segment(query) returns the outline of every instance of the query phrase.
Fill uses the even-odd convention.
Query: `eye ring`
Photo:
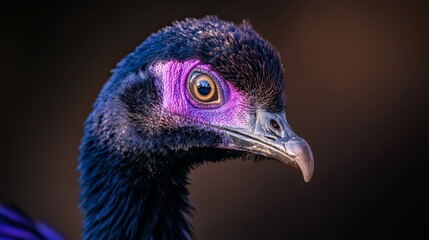
[[[189,75],[187,83],[187,86],[189,94],[192,98],[194,100],[201,104],[208,105],[217,105],[221,103],[223,99],[222,98],[222,93],[219,86],[218,80],[209,73],[201,69],[194,69]]]

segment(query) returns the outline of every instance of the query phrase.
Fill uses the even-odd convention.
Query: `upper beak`
[[[301,170],[305,181],[309,182],[312,177],[314,169],[314,161],[311,149],[307,142],[302,138],[296,135],[291,129],[288,123],[284,112],[273,113],[262,110],[257,110],[256,119],[253,129],[238,129],[227,127],[223,128],[231,141],[228,145],[228,148],[249,152],[271,158],[279,161],[293,167]]]

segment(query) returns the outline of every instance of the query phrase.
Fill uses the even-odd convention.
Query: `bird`
[[[237,23],[226,21],[214,16],[206,16],[201,18],[188,18],[174,22],[147,37],[136,49],[120,61],[112,71],[110,78],[103,86],[84,125],[83,135],[79,149],[78,166],[80,189],[80,208],[83,214],[82,239],[196,239],[190,220],[194,210],[188,199],[189,172],[205,163],[238,160],[254,162],[274,160],[300,170],[306,183],[312,178],[314,167],[313,154],[308,143],[293,132],[286,118],[285,109],[286,104],[284,70],[279,54],[273,45],[256,32],[248,20]],[[8,216],[0,211],[0,226],[14,223]],[[6,211],[18,213],[18,210],[3,206]],[[0,230],[0,237],[8,235]]]

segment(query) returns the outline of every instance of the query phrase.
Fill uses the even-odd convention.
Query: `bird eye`
[[[217,83],[215,79],[210,75],[200,71],[193,71],[190,75],[188,82],[188,89],[192,97],[200,103],[204,104],[208,104],[219,103],[221,99],[219,88]]]

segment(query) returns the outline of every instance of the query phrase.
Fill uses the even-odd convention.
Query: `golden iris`
[[[220,101],[219,91],[218,89],[217,82],[209,75],[202,72],[196,71],[192,73],[188,82],[188,88],[194,99],[204,104],[216,103]]]

